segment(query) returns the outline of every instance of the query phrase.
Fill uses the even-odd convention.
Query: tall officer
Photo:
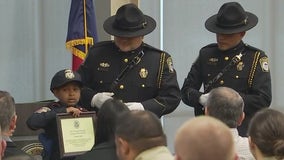
[[[109,17],[104,23],[104,30],[109,34],[114,36],[114,41],[108,41],[96,43],[89,51],[88,55],[83,63],[78,70],[82,78],[84,85],[81,98],[82,106],[86,106],[99,108],[106,99],[115,98],[122,100],[131,110],[149,110],[160,117],[175,110],[181,100],[180,91],[177,80],[176,73],[173,67],[173,62],[171,56],[167,53],[161,50],[155,48],[143,42],[144,35],[153,31],[156,27],[156,23],[154,19],[144,14],[136,5],[130,3],[120,7],[114,16]]]
[[[196,115],[204,114],[203,108],[206,104],[207,94],[211,89],[221,86],[229,87],[237,91],[243,98],[245,105],[244,110],[246,117],[240,127],[238,129],[241,136],[246,136],[248,123],[255,112],[270,105],[272,97],[271,92],[271,79],[268,64],[268,56],[262,51],[246,44],[241,40],[245,35],[246,31],[256,26],[258,20],[257,16],[249,12],[246,12],[240,4],[236,2],[229,2],[222,5],[217,14],[212,16],[206,20],[205,26],[207,30],[216,34],[217,43],[210,44],[202,48],[196,61],[194,62],[188,75],[184,82],[182,89],[182,99],[185,104],[194,107]],[[203,83],[204,87],[204,92],[199,91]]]

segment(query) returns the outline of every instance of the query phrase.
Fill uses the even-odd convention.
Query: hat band
[[[232,27],[237,27],[245,25],[248,23],[248,17],[247,17],[239,23],[234,24],[230,24],[226,25],[226,24],[217,23],[218,26],[221,27],[229,28]]]
[[[126,30],[130,30],[130,31],[142,29],[146,28],[147,24],[147,23],[145,20],[144,22],[137,26],[132,26],[134,27],[122,25],[120,23],[120,26],[117,22],[113,24],[115,25],[114,26],[119,29]]]

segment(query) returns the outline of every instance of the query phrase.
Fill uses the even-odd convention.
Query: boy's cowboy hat
[[[105,20],[105,21],[103,26],[105,31],[111,35],[112,35],[120,37],[134,37],[146,35],[154,30],[156,26],[156,23],[154,19],[149,16],[143,14],[142,11],[134,4],[130,3],[125,5],[124,5],[119,8],[116,13],[116,15],[112,16]]]
[[[236,2],[229,2],[222,5],[217,14],[210,17],[206,20],[205,25],[206,29],[214,33],[225,34],[231,34],[246,31],[252,28],[257,24],[258,20],[257,16],[252,13],[248,12],[246,12],[240,4]]]

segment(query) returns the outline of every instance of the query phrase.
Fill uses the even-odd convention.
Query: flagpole
[[[72,0],[69,16],[68,25],[68,29],[66,41],[66,48],[71,51],[73,55],[72,60],[72,68],[73,70],[77,70],[82,62],[83,62],[88,53],[89,47],[95,43],[93,42],[97,39],[96,36],[96,26],[94,8],[94,3],[90,0]]]
[[[85,45],[85,54],[89,53],[88,52],[88,42],[87,37],[88,39],[87,30],[87,25],[86,10],[86,0],[83,0],[84,8],[83,6],[84,10],[84,31]]]

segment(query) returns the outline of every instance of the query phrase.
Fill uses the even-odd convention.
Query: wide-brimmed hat
[[[222,5],[217,14],[210,17],[206,20],[205,25],[206,29],[214,33],[227,34],[239,33],[240,32],[246,31],[252,28],[257,24],[258,20],[257,16],[252,13],[248,12],[246,12],[240,4],[236,2],[229,2]]]
[[[134,37],[146,35],[154,30],[156,26],[156,23],[154,19],[149,16],[143,14],[143,12],[134,4],[131,3],[124,5],[119,8],[116,13],[116,15],[112,16],[105,20],[105,21],[103,26],[105,31],[111,35],[122,37]]]

